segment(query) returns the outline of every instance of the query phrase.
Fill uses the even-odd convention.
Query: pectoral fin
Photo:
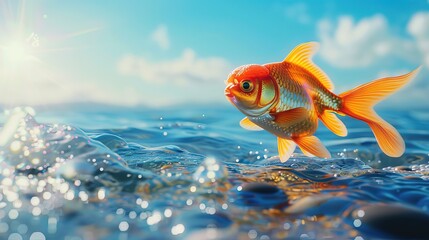
[[[308,118],[308,111],[306,108],[298,107],[300,108],[296,108],[281,112],[275,113],[271,113],[270,115],[274,118],[273,121],[280,125],[286,125],[284,124],[291,125],[300,122]]]
[[[245,129],[253,131],[260,131],[264,129],[260,127],[254,123],[250,121],[246,116],[245,118],[243,118],[240,122],[240,126]]]
[[[347,136],[347,129],[342,121],[332,112],[328,111],[325,111],[319,116],[321,120],[327,128],[337,135],[342,137]]]
[[[296,143],[291,140],[279,138],[277,138],[278,142],[278,149],[280,161],[283,163],[287,161],[290,157],[291,155],[294,151],[296,147]]]
[[[331,156],[329,152],[326,148],[316,136],[307,136],[305,137],[299,137],[293,138],[294,142],[300,147],[304,154],[309,154],[322,158],[330,158]]]

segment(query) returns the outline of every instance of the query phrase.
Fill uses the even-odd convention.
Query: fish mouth
[[[234,85],[235,84],[229,83],[226,87],[224,91],[225,96],[229,98],[231,98],[235,96],[231,93],[231,89]]]
[[[224,93],[227,98],[231,98],[235,96],[227,89],[226,88]]]
[[[226,97],[226,98],[229,102],[235,106],[236,106],[236,101],[235,96],[231,93],[229,89],[225,89],[224,93]]]

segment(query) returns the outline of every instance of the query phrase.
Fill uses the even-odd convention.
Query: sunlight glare
[[[0,52],[5,62],[14,63],[16,63],[35,59],[33,49],[39,45],[34,44],[35,42],[24,41],[15,38],[10,40],[3,45],[1,45]]]
[[[3,48],[4,50],[4,55],[6,59],[7,60],[15,62],[18,61],[25,60],[29,55],[28,50],[25,46],[25,45],[18,42],[14,42],[12,43],[7,45]]]

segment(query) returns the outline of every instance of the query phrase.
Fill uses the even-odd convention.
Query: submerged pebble
[[[285,208],[285,213],[292,214],[301,214],[315,207],[319,206],[327,201],[333,197],[330,195],[314,195],[312,196],[307,196],[299,199],[294,202],[291,206],[286,209]]]
[[[239,186],[232,191],[233,199],[234,203],[240,206],[249,206],[267,208],[277,207],[281,207],[287,204],[288,200],[287,195],[282,190],[275,186],[270,184],[264,183],[248,183],[241,186]]]
[[[364,234],[369,238],[386,239],[426,239],[429,234],[429,214],[421,211],[420,209],[409,206],[394,204],[374,204],[354,210],[352,214],[353,224],[356,229]]]

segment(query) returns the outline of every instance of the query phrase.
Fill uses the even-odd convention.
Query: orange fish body
[[[317,129],[319,119],[334,133],[340,136],[347,136],[347,128],[335,114],[347,115],[365,122],[370,126],[383,152],[392,157],[400,157],[406,149],[402,138],[395,128],[378,116],[373,109],[374,105],[406,84],[416,75],[419,69],[404,75],[379,79],[338,95],[333,93],[333,85],[327,75],[312,62],[311,58],[317,48],[317,43],[310,42],[299,45],[281,62],[261,65],[245,65],[237,68],[229,75],[225,92],[227,99],[242,112],[247,116],[239,123],[243,127],[250,130],[266,130],[278,137],[278,149],[281,162],[285,162],[295,150],[297,144],[305,155],[329,158],[330,154],[318,138],[313,135]]]

